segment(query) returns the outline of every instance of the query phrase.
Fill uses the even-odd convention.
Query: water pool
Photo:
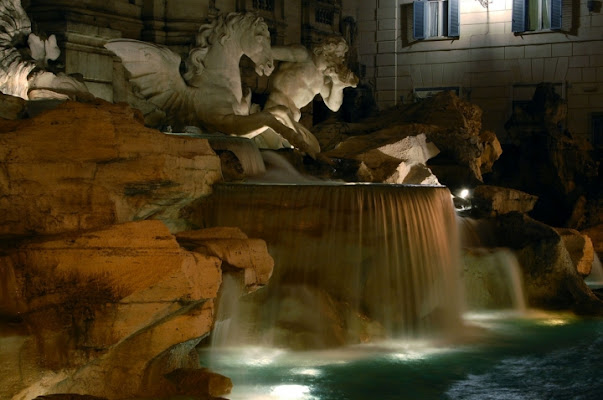
[[[343,349],[315,352],[295,352],[266,348],[235,348],[208,350],[202,354],[203,364],[208,365],[215,371],[230,377],[234,384],[233,392],[226,397],[233,400],[318,400],[455,399],[521,399],[529,400],[548,399],[603,399],[603,319],[584,319],[565,314],[531,312],[528,316],[501,314],[466,314],[467,332],[460,338],[441,341],[417,339],[348,347]]]

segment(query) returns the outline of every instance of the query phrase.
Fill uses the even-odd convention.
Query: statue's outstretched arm
[[[304,140],[304,136],[282,123],[269,111],[263,111],[248,115],[239,115],[231,114],[213,117],[211,123],[215,129],[230,134],[241,136],[248,136],[254,132],[259,133],[266,128],[270,128],[290,142],[294,146],[314,158],[320,152],[320,148],[315,138],[313,136],[315,143],[311,140]],[[277,106],[273,111],[278,114],[279,110]]]

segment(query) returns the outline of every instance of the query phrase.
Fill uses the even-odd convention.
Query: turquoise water
[[[582,319],[565,314],[531,313],[529,317],[500,314],[474,315],[466,317],[467,329],[460,337],[446,341],[424,340],[405,340],[319,352],[293,352],[264,348],[236,348],[208,351],[203,354],[203,364],[231,378],[234,384],[233,392],[226,397],[233,400],[338,400],[463,399],[467,400],[498,399],[530,400],[603,399],[603,319]]]

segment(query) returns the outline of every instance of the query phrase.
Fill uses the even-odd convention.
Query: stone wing
[[[169,49],[160,45],[128,39],[115,39],[106,43],[105,47],[120,57],[124,66],[131,75],[129,81],[138,89],[140,94],[146,99],[164,111],[172,121],[180,121],[188,119],[195,113],[191,101],[194,96],[195,89],[188,86],[180,74],[180,68],[181,58]]]

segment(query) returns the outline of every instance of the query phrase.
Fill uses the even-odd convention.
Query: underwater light
[[[296,368],[298,369],[293,369],[292,372],[293,373],[300,375],[311,376],[316,377],[321,375],[322,371],[318,369],[314,368]]]
[[[302,385],[280,385],[273,388],[270,395],[276,396],[280,400],[309,400],[313,398],[308,395],[309,391],[309,387]]]
[[[551,318],[543,320],[541,322],[542,325],[553,326],[560,326],[568,324],[570,322],[568,319],[560,318]]]

